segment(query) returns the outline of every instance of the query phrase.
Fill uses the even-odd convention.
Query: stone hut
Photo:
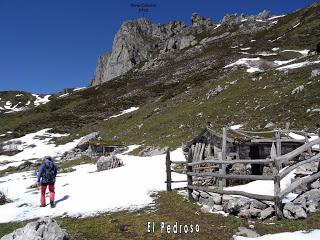
[[[265,138],[253,137],[251,138],[236,134],[235,132],[229,131],[226,137],[226,151],[227,159],[263,159],[270,158],[270,153],[273,142],[275,145],[275,139],[269,138]],[[199,135],[195,137],[190,141],[188,142],[184,148],[185,155],[188,156],[190,148],[194,150],[198,144],[202,146],[197,148],[202,150],[198,154],[197,159],[193,158],[193,161],[199,161],[207,159],[219,159],[219,153],[221,153],[222,143],[222,135],[213,130],[211,127],[207,127],[201,131]],[[297,140],[289,138],[281,138],[281,154],[285,154],[290,152],[300,146],[304,144],[304,141]],[[262,175],[264,166],[260,164],[251,164],[251,174],[256,175]]]

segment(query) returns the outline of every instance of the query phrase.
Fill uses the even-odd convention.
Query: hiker
[[[49,187],[50,197],[50,205],[53,209],[55,206],[55,201],[54,203],[55,193],[55,181],[58,169],[57,165],[56,165],[51,157],[45,157],[43,162],[40,167],[39,170],[37,177],[37,182],[39,187],[41,187],[41,207],[45,207],[46,205],[46,196],[45,198],[47,186]]]
[[[316,128],[317,128],[315,132],[319,138],[320,136],[320,124],[316,124]]]

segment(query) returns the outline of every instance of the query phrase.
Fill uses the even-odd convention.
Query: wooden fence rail
[[[187,161],[171,161],[169,149],[167,152],[166,158],[167,186],[167,191],[172,191],[171,183],[176,183],[187,182],[188,198],[193,202],[192,191],[194,190],[232,195],[237,195],[260,200],[273,201],[276,215],[280,218],[283,216],[282,209],[282,199],[295,190],[303,184],[307,184],[320,178],[320,153],[313,156],[311,156],[311,150],[314,145],[320,144],[320,138],[310,142],[306,139],[305,144],[286,154],[281,155],[281,133],[290,131],[293,132],[293,130],[286,130],[276,129],[273,131],[269,131],[275,133],[274,143],[272,143],[270,159],[243,159],[227,160],[226,141],[228,128],[223,128],[222,145],[221,153],[218,159],[211,158],[200,161],[198,155],[204,152],[204,145],[199,143],[194,147],[189,149]],[[224,190],[227,179],[242,180],[272,180],[274,184],[274,193],[272,196],[255,194],[242,191],[238,191]],[[226,174],[226,166],[229,165],[240,164],[271,164],[273,168],[273,173],[271,176],[257,175],[246,175]],[[304,177],[294,182],[288,187],[285,189],[280,189],[280,183],[283,178],[303,164],[309,163],[315,161],[319,161],[318,172],[306,177]],[[192,184],[194,181],[203,180],[207,180],[209,179],[216,178],[219,182],[219,189],[206,186],[200,186]],[[304,152],[308,152],[311,158],[296,162],[281,171],[281,167],[284,162],[292,160]],[[171,175],[172,172],[186,174],[187,178],[186,180],[172,180]],[[202,170],[216,168],[219,167],[219,172],[199,172]],[[171,168],[172,164],[183,166],[183,169],[179,169],[175,170]],[[185,188],[175,188],[175,190],[180,190]],[[248,131],[243,131],[247,133]]]

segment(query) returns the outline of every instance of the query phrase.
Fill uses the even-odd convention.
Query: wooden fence
[[[276,215],[280,218],[283,217],[282,208],[282,200],[290,193],[297,189],[300,185],[309,183],[314,181],[320,177],[320,161],[318,165],[318,172],[315,173],[309,176],[303,177],[293,183],[285,189],[281,189],[280,184],[281,180],[298,167],[304,164],[320,160],[320,152],[312,157],[311,153],[309,158],[301,161],[297,161],[284,169],[282,169],[282,164],[293,159],[306,151],[310,153],[313,146],[320,144],[320,138],[313,141],[309,142],[307,136],[304,144],[291,152],[281,155],[281,133],[288,133],[288,130],[283,130],[277,129],[273,131],[275,133],[275,137],[274,141],[277,145],[272,144],[270,155],[270,159],[245,159],[227,160],[226,147],[227,131],[232,129],[223,128],[222,143],[222,149],[219,159],[208,159],[201,161],[194,161],[194,157],[192,154],[192,149],[190,148],[187,161],[171,161],[169,150],[167,153],[166,163],[167,177],[167,190],[172,191],[172,183],[183,182],[187,182],[187,187],[189,200],[193,202],[192,191],[195,190],[232,195],[237,195],[260,200],[273,201]],[[256,180],[273,180],[274,184],[274,195],[262,195],[239,191],[224,190],[227,179]],[[226,166],[234,164],[271,164],[273,169],[273,176],[259,175],[244,175],[226,174]],[[207,177],[219,179],[219,188],[210,188],[207,186],[200,186],[193,183],[197,180],[207,178]],[[175,181],[171,179],[171,172],[183,173],[187,175],[187,181]],[[212,169],[216,166],[212,166],[200,167],[204,164],[219,164],[219,172],[200,172],[201,169]],[[185,168],[182,170],[172,170],[172,164],[182,164]],[[180,188],[174,188],[179,190]]]

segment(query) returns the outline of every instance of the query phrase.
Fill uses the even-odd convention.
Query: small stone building
[[[272,143],[275,143],[275,140],[270,138],[248,138],[241,135],[238,135],[230,131],[229,130],[226,139],[226,154],[228,159],[263,159],[270,158],[270,154]],[[200,161],[206,159],[218,159],[219,153],[221,153],[222,143],[222,135],[216,132],[212,129],[210,127],[206,127],[200,134],[187,143],[184,149],[185,155],[187,156],[190,148],[195,149],[197,145],[201,144],[200,159],[193,159],[193,161]],[[281,154],[285,154],[290,152],[302,145],[303,145],[304,141],[297,140],[289,138],[281,138]],[[251,174],[256,175],[261,175],[263,172],[263,165],[259,164],[251,164]]]
[[[112,143],[108,143],[100,140],[94,140],[89,142],[89,147],[92,154],[97,155],[107,155],[120,153],[128,149],[127,148],[127,147],[123,145],[119,144]]]

